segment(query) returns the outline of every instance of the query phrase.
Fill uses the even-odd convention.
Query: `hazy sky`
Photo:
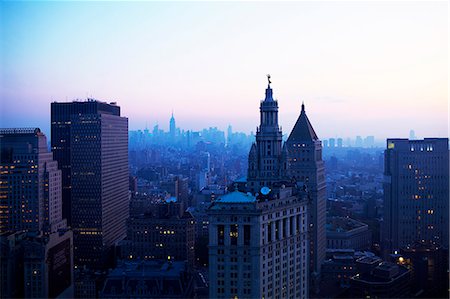
[[[274,94],[279,103],[279,117],[284,133],[289,133],[300,111],[301,101],[305,102],[307,113],[320,138],[374,135],[378,138],[393,137],[407,137],[411,128],[420,137],[448,137],[448,50],[448,2],[353,2],[49,2],[0,2],[0,63],[1,127],[19,127],[40,126],[49,137],[50,101],[68,101],[89,96],[100,100],[115,101],[121,106],[123,115],[128,117],[130,129],[151,128],[157,123],[166,130],[173,108],[178,127],[194,130],[215,125],[224,130],[231,123],[234,130],[253,132],[259,121],[259,105],[267,85],[266,74],[272,74]]]

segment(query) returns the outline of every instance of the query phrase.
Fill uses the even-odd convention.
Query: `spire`
[[[301,111],[300,115],[291,133],[288,138],[288,142],[311,141],[318,140],[318,138],[306,114],[305,109],[304,103],[302,101]]]
[[[272,90],[270,86],[271,82],[270,78],[271,78],[270,74],[267,75],[268,82],[268,86],[266,90],[265,100],[263,101],[274,101],[273,99],[273,95]]]

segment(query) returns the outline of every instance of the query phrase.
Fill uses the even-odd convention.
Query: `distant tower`
[[[308,217],[310,232],[310,252],[311,288],[317,289],[320,276],[321,265],[325,258],[326,244],[326,188],[324,163],[322,159],[322,146],[306,114],[304,104],[302,104],[301,113],[286,143],[288,151],[288,173],[291,178],[297,181],[304,182],[309,190],[310,201]]]
[[[414,140],[417,139],[415,133],[415,131],[411,129],[409,134],[409,138],[410,140]]]
[[[170,136],[173,142],[175,140],[176,132],[176,124],[175,119],[173,114],[173,110],[172,113],[170,120],[169,129]]]
[[[251,192],[258,192],[262,186],[272,187],[273,182],[279,181],[284,176],[287,165],[282,159],[282,132],[278,124],[278,105],[277,101],[273,99],[273,95],[269,79],[269,83],[265,93],[265,99],[260,104],[260,125],[257,129],[256,138],[256,142],[252,144],[249,155],[248,182],[248,186]]]
[[[227,143],[230,144],[232,140],[232,127],[230,124],[227,129]]]
[[[403,247],[413,245],[415,241],[435,242],[447,248],[449,244],[449,154],[447,138],[426,138],[422,140],[388,139],[385,152],[384,189],[384,214],[382,230],[382,249],[385,256]]]

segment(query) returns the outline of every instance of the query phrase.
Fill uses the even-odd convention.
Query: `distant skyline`
[[[230,123],[234,130],[249,133],[259,124],[259,101],[263,99],[267,83],[266,74],[271,73],[273,93],[279,104],[279,121],[284,134],[289,134],[299,114],[302,101],[319,138],[364,136],[373,135],[377,138],[407,138],[412,128],[418,137],[448,137],[449,124],[448,85],[448,1],[398,2],[194,2],[4,2],[0,2],[0,127],[40,127],[50,139],[50,102],[55,101],[68,101],[90,97],[103,101],[116,101],[122,110],[121,115],[128,117],[130,130],[152,128],[157,123],[167,131],[172,110],[179,128],[195,130],[215,126],[224,131]]]

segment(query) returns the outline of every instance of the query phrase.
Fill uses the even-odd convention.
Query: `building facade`
[[[0,173],[0,233],[21,231],[25,230],[37,232],[44,230],[48,233],[56,231],[59,227],[65,227],[65,222],[62,218],[61,205],[61,172],[57,166],[57,162],[53,160],[52,153],[47,150],[47,138],[38,128],[33,129],[0,129],[1,158]]]
[[[286,146],[288,161],[288,176],[291,180],[304,182],[308,190],[310,200],[309,205],[308,219],[310,234],[310,256],[311,287],[316,293],[318,290],[321,266],[325,258],[326,252],[326,193],[325,170],[324,163],[322,157],[322,147],[321,142],[317,136],[306,114],[304,104],[302,104],[301,113],[295,125],[286,142]]]
[[[368,225],[353,219],[346,217],[340,217],[337,216],[333,217],[327,218],[327,248],[332,249],[343,249],[366,250],[371,248],[372,244],[371,232],[368,227]]]
[[[403,247],[412,246],[416,241],[436,243],[448,248],[449,220],[449,151],[447,138],[426,138],[422,140],[388,139],[385,154],[384,210],[382,237],[382,251],[387,255]]]
[[[73,239],[72,232],[66,228],[66,222],[62,217],[61,184],[61,172],[47,148],[47,139],[38,127],[34,129],[0,129],[1,156],[0,187],[0,279],[1,283],[0,297],[54,298],[58,296],[73,297],[73,276],[72,272],[73,258]]]
[[[123,259],[130,260],[155,260],[186,261],[189,270],[192,270],[195,262],[195,220],[189,212],[185,212],[182,204],[175,202],[163,202],[159,203],[148,204],[145,208],[138,209],[132,208],[130,217],[127,222],[127,239],[121,242],[121,255]]]
[[[267,197],[257,197],[237,191],[222,196],[213,202],[209,210],[210,219],[209,238],[209,254],[210,298],[231,298],[235,297],[244,298],[306,298],[308,294],[308,260],[307,206],[306,195],[295,194],[297,189],[287,187],[276,190],[272,190]]]
[[[282,146],[282,131],[278,124],[278,102],[274,99],[269,75],[269,84],[265,92],[265,98],[260,104],[260,125],[257,129],[256,140],[251,147],[248,160],[248,172],[246,184],[240,184],[240,188],[249,193],[239,192],[239,184],[235,183],[236,190],[213,201],[208,211],[209,217],[209,253],[210,297],[215,298],[241,297],[246,298],[307,298],[309,290],[309,266],[308,202],[306,186],[304,181],[288,178],[288,151],[286,145]]]
[[[76,266],[100,267],[104,264],[111,246],[126,236],[126,220],[128,216],[129,201],[128,146],[128,119],[120,116],[120,108],[114,103],[109,104],[89,99],[87,101],[60,103],[55,102],[51,104],[52,126],[52,149],[62,171],[63,177],[63,204],[65,214],[69,217],[74,234],[74,246],[75,262]]]

